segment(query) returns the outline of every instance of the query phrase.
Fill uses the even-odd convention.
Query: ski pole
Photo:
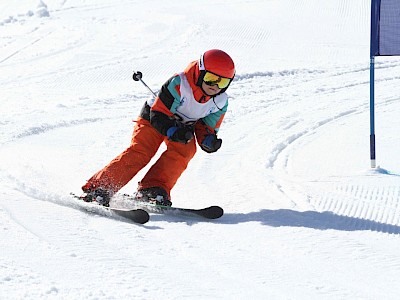
[[[137,71],[133,73],[133,77],[132,77],[134,81],[139,81],[151,92],[154,97],[158,97],[157,96],[151,89],[142,79],[142,72],[138,71]]]

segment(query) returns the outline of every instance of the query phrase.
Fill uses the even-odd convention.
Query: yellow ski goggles
[[[219,87],[217,88],[223,89],[228,87],[232,79],[219,76],[208,71],[207,70],[203,78],[204,83],[210,86],[216,85]]]

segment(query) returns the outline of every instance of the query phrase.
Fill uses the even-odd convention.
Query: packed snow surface
[[[369,156],[369,48],[370,0],[234,0],[172,1],[102,0],[20,0],[1,2],[0,7],[0,185],[0,299],[398,299],[400,271],[400,117],[400,58],[376,58],[376,139],[378,168],[371,170]],[[88,178],[128,146],[135,121],[144,102],[151,96],[144,86],[132,80],[133,70],[142,70],[144,81],[156,92],[171,75],[182,70],[205,50],[220,48],[233,56],[237,68],[236,77],[229,89],[230,105],[219,134],[223,141],[222,148],[213,155],[199,150],[171,194],[174,206],[196,208],[219,204],[226,212],[222,218],[212,221],[168,215],[151,215],[151,221],[143,226],[124,220],[87,212],[81,204],[71,201],[70,192],[80,193],[80,188]],[[142,170],[121,192],[132,194],[146,170]]]

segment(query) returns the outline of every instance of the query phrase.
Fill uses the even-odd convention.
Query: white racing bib
[[[176,109],[175,115],[177,115],[180,119],[179,121],[187,124],[196,122],[196,121],[220,110],[226,105],[227,99],[227,95],[223,93],[212,98],[208,101],[204,103],[199,103],[194,97],[193,92],[187,79],[183,72],[179,74],[181,80],[180,89],[181,97],[179,106]]]

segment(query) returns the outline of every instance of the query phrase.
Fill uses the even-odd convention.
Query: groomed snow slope
[[[399,112],[400,58],[380,58],[376,60],[376,124],[378,169],[369,169],[369,52],[370,0],[353,0],[183,1],[89,0],[21,0],[0,5],[0,88],[1,92],[0,149],[0,299],[397,299],[399,294],[400,260],[399,248],[400,222],[400,161]],[[198,208],[216,204],[224,207],[225,215],[220,219],[209,222],[175,216],[151,215],[151,221],[143,226],[86,212],[81,205],[72,202],[68,192],[79,193],[84,181],[129,145],[133,123],[149,93],[141,84],[131,81],[133,69],[142,71],[146,83],[156,91],[173,74],[182,70],[203,51],[218,47],[231,54],[237,65],[237,75],[229,90],[230,106],[219,135],[224,140],[221,150],[211,156],[199,150],[172,193],[174,206]],[[132,193],[146,170],[142,170],[121,192]]]

